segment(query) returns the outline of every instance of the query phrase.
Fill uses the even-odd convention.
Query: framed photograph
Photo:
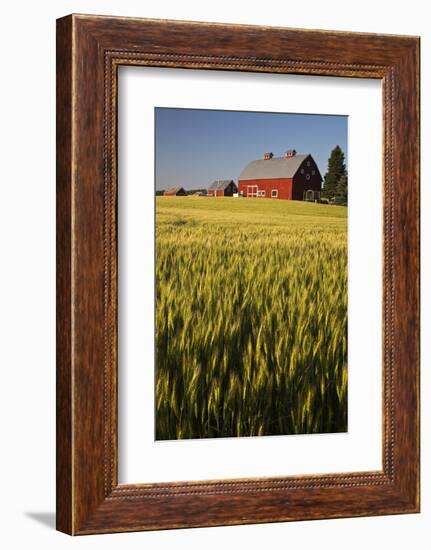
[[[57,529],[71,535],[407,513],[419,512],[419,37],[77,15],[71,15],[57,20]]]

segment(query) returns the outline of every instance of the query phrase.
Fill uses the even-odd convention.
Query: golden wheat
[[[347,430],[347,208],[278,200],[188,197],[161,198],[156,202],[156,439],[172,439],[338,432]]]

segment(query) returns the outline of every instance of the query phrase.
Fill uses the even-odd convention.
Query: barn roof
[[[255,160],[250,162],[241,173],[238,179],[241,180],[267,179],[288,178],[292,178],[295,174],[303,162],[309,155],[304,154],[300,155],[298,154],[289,158],[285,157],[276,157],[266,160]]]
[[[168,188],[165,192],[167,194],[174,194],[183,189],[182,187],[170,187],[172,188]]]
[[[225,190],[233,180],[215,180],[210,186],[208,189],[211,190]]]

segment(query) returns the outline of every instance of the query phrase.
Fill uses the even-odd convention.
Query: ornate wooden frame
[[[419,38],[412,37],[185,22],[73,15],[57,20],[57,529],[70,534],[79,534],[312,519],[419,512]],[[381,79],[383,83],[384,121],[384,157],[383,374],[383,471],[289,477],[130,485],[117,484],[117,343],[116,166],[116,109],[117,67],[123,64],[255,72],[323,75]]]

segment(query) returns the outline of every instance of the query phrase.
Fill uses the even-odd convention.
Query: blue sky
[[[155,108],[156,177],[156,189],[164,189],[174,186],[182,186],[186,189],[207,188],[214,179],[232,179],[236,181],[241,171],[251,160],[263,158],[264,152],[271,151],[276,156],[282,156],[287,149],[296,149],[298,154],[310,153],[317,163],[323,178],[327,168],[327,161],[331,151],[336,145],[340,145],[347,158],[347,116],[314,115],[210,110]]]

